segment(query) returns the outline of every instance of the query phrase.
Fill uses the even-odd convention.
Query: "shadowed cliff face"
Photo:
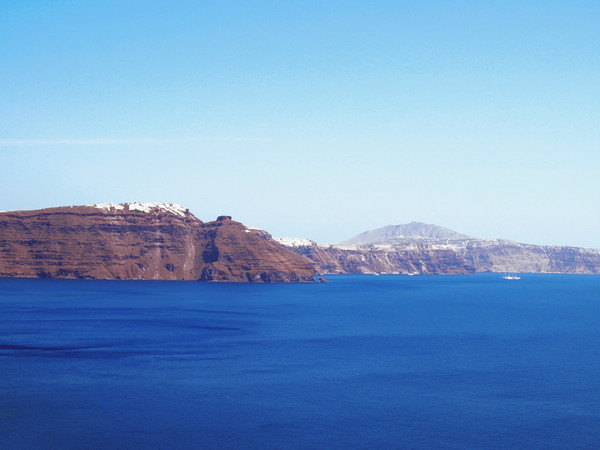
[[[261,232],[251,230],[227,216],[220,217],[217,221],[204,223],[185,210],[174,210],[169,207],[144,206],[117,205],[66,207],[4,213],[0,213],[0,277],[37,277],[70,278],[226,281],[265,282],[314,281],[314,271],[310,262],[286,249]]]

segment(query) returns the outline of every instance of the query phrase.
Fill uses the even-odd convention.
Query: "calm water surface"
[[[600,276],[525,275],[520,281],[507,281],[489,274],[473,276],[336,276],[327,284],[262,285],[116,281],[0,280],[0,448],[271,448],[518,447],[522,448],[600,447]]]

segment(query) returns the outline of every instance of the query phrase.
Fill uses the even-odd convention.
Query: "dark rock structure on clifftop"
[[[31,211],[0,212],[0,277],[38,277],[61,278],[173,280],[231,281],[250,282],[281,282],[314,281],[314,271],[312,263],[277,243],[265,232],[248,228],[226,216],[220,216],[215,222],[202,222],[185,209],[173,204],[157,203],[133,203],[51,208]]]

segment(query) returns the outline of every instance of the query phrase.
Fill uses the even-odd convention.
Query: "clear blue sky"
[[[275,235],[304,237],[323,242],[338,242],[367,229],[414,220],[438,224],[481,237],[500,237],[535,243],[553,243],[600,247],[600,1],[389,1],[159,2],[147,1],[0,1],[0,8],[0,210],[31,209],[58,205],[137,201],[170,201],[185,205],[204,221],[226,213],[245,223],[265,228]]]

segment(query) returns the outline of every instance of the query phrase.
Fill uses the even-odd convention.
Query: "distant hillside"
[[[480,239],[467,236],[446,228],[428,224],[413,222],[405,225],[393,225],[362,233],[337,245],[321,245],[302,239],[285,239],[277,241],[291,250],[311,260],[320,274],[339,273],[436,274],[457,274],[482,272],[549,273],[600,274],[600,250],[561,246],[539,246],[497,239]]]
[[[428,224],[417,222],[412,222],[408,224],[398,225],[390,225],[373,230],[361,233],[341,243],[341,245],[389,244],[393,243],[399,240],[414,239],[434,239],[438,240],[459,239],[469,239],[470,237],[452,230],[432,224]]]

